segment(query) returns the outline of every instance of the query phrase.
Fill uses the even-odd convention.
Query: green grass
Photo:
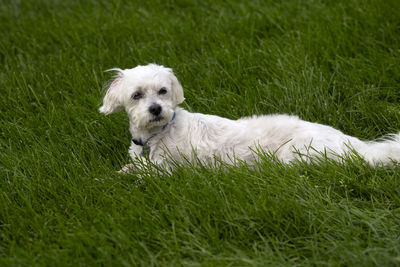
[[[399,168],[371,168],[357,159],[340,165],[327,159],[313,165],[299,163],[292,166],[281,165],[265,155],[254,170],[242,165],[220,169],[186,166],[179,167],[171,174],[148,170],[142,172],[144,182],[138,185],[136,175],[118,175],[115,171],[128,162],[127,151],[130,142],[127,117],[122,113],[105,117],[97,112],[103,93],[103,86],[113,75],[102,71],[114,67],[127,68],[152,62],[172,67],[185,89],[186,102],[182,106],[191,111],[214,114],[234,119],[252,114],[275,113],[297,114],[304,119],[331,125],[350,135],[369,139],[400,130],[400,0],[298,1],[191,1],[187,0],[139,1],[6,1],[0,2],[0,130],[0,266],[87,266],[173,265],[234,266],[294,265],[393,266],[400,264],[400,191]]]

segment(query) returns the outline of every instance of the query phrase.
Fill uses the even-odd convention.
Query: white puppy
[[[117,77],[110,85],[104,98],[100,113],[109,114],[125,109],[129,117],[132,142],[129,152],[133,160],[143,157],[157,164],[168,165],[168,158],[172,157],[179,161],[183,157],[190,160],[198,159],[204,162],[212,161],[215,156],[226,162],[233,163],[236,158],[251,164],[257,157],[257,152],[260,148],[267,152],[272,153],[281,161],[286,163],[302,159],[309,160],[316,156],[325,155],[330,158],[337,160],[350,152],[355,151],[369,163],[373,165],[380,163],[387,164],[400,161],[400,134],[393,134],[379,142],[367,141],[362,141],[354,137],[349,136],[331,127],[301,120],[297,116],[281,115],[268,115],[248,117],[236,120],[232,120],[216,116],[189,112],[177,106],[184,101],[183,89],[171,69],[152,64],[124,70],[116,69]],[[133,165],[126,165],[122,171],[128,171],[134,168]]]

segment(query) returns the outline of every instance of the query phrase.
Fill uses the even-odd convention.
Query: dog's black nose
[[[162,109],[162,107],[158,104],[152,104],[149,108],[149,112],[154,115],[157,116],[161,113]]]

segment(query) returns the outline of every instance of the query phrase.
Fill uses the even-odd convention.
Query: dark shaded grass
[[[198,1],[148,1],[144,2],[98,1],[0,1],[0,86],[2,95],[0,102],[0,262],[5,265],[345,265],[399,265],[400,208],[398,168],[371,168],[356,158],[341,164],[325,160],[315,164],[282,165],[265,155],[255,169],[244,166],[220,168],[180,166],[172,173],[149,171],[141,173],[142,183],[133,175],[119,175],[114,172],[128,161],[126,152],[129,142],[126,117],[123,113],[104,117],[97,112],[103,92],[102,87],[112,75],[103,71],[113,67],[130,68],[136,65],[154,62],[174,68],[185,89],[186,102],[182,106],[192,111],[215,114],[234,119],[252,114],[275,113],[291,113],[312,121],[328,124],[354,136],[371,139],[400,129],[399,102],[400,2],[396,1]]]

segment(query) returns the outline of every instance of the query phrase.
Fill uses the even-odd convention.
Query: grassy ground
[[[138,186],[135,175],[119,175],[114,172],[127,162],[127,149],[130,142],[126,114],[118,114],[105,117],[97,112],[103,94],[102,87],[112,75],[102,71],[114,67],[127,68],[152,62],[172,67],[185,89],[186,102],[182,106],[192,111],[216,114],[234,119],[256,113],[289,113],[298,115],[304,119],[331,125],[351,135],[369,139],[400,130],[400,0],[295,1],[193,1],[183,0],[125,1],[2,1],[0,5],[0,204],[0,265],[28,266],[95,265],[117,266],[142,265],[201,265],[205,266],[244,265],[366,265],[400,265],[400,190],[399,169],[371,168],[358,160],[342,165],[326,160],[317,165],[298,164],[290,167],[279,164],[265,156],[256,170],[241,166],[216,169],[181,167],[172,174],[144,172],[144,184]]]

